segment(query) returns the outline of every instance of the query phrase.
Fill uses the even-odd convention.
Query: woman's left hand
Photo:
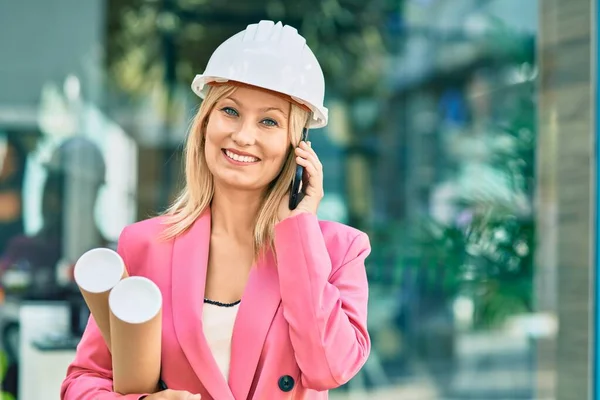
[[[317,155],[309,143],[302,141],[299,146],[295,148],[296,160],[297,164],[304,167],[304,178],[302,183],[304,196],[294,211],[289,209],[289,193],[281,202],[279,208],[279,221],[306,212],[311,213],[316,215],[319,204],[324,195],[323,184],[323,167]]]

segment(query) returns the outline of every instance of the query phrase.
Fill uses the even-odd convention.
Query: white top
[[[228,382],[231,349],[231,342],[234,325],[240,302],[233,306],[221,306],[205,302],[203,308],[203,331],[214,358],[226,381]]]

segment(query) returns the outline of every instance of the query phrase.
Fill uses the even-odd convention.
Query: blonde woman
[[[323,73],[314,55],[294,28],[263,20],[225,41],[213,54],[204,74],[197,76],[191,87],[203,100],[187,139],[185,164],[186,188],[165,215],[133,224],[122,232],[118,248],[131,274],[148,277],[160,287],[163,297],[162,381],[156,393],[121,396],[112,392],[111,358],[93,318],[89,323],[62,387],[62,400],[111,399],[115,398],[156,400],[161,399],[327,399],[329,390],[348,382],[364,364],[370,352],[367,318],[368,288],[364,262],[371,249],[366,234],[339,223],[319,221],[316,215],[323,192],[323,168],[309,142],[301,141],[304,128],[319,128],[327,124],[327,109],[323,106],[324,86]],[[297,205],[290,205],[290,188],[298,166],[304,168],[303,196]]]

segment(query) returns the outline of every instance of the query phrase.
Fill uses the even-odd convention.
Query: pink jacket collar
[[[213,357],[203,334],[202,315],[208,259],[211,227],[211,211],[207,209],[186,233],[176,239],[174,243],[172,263],[172,299],[174,328],[179,342],[188,361],[206,389],[214,399],[240,399],[247,398],[259,360],[266,336],[281,300],[277,271],[275,260],[271,253],[262,258],[252,270],[241,302],[233,332],[229,384],[223,377]]]

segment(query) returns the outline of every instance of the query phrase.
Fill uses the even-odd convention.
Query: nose
[[[232,133],[232,139],[237,145],[242,146],[250,146],[255,144],[256,138],[256,134],[255,127],[251,126],[252,125],[248,123],[244,123],[239,125],[237,130]]]

